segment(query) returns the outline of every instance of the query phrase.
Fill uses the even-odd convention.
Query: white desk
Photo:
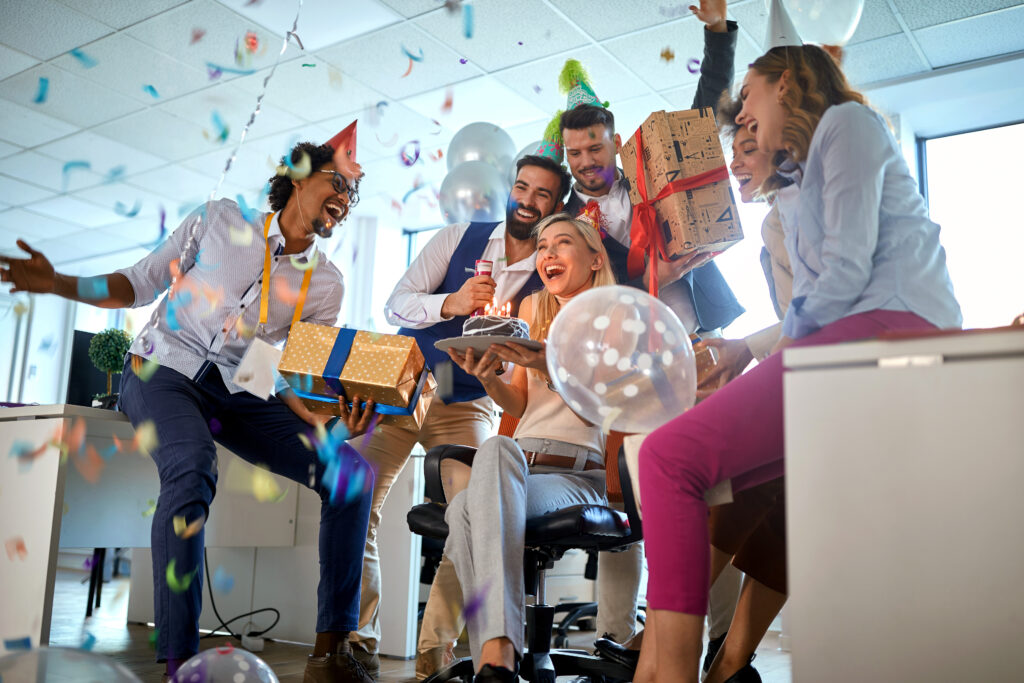
[[[1024,436],[1024,330],[882,342],[878,341],[785,351],[786,481],[790,600],[787,607],[792,636],[792,670],[794,682],[945,681],[1020,680],[1019,647],[1024,638],[1024,534],[1021,529],[1024,512]]]

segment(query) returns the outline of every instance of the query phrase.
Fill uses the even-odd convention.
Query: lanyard
[[[271,260],[272,256],[269,241],[269,231],[272,219],[275,214],[271,213],[266,217],[264,234],[265,240],[265,256],[262,283],[259,324],[261,329],[265,329],[268,318],[270,286]],[[292,324],[300,320],[314,268],[310,267],[305,271],[296,307],[292,319]]]

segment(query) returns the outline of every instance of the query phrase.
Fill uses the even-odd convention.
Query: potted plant
[[[112,392],[112,374],[123,372],[124,359],[131,345],[132,337],[125,331],[118,329],[107,329],[95,335],[90,342],[89,351],[89,356],[95,367],[106,374],[107,381],[106,394],[93,397],[100,402],[98,407],[106,409],[113,407],[117,400],[118,394]]]

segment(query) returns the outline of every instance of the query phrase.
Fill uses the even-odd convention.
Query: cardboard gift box
[[[643,173],[647,200],[654,200],[669,184],[723,168],[725,160],[712,108],[702,108],[671,112],[660,111],[652,113],[644,122],[636,133],[620,149],[623,171],[630,183],[630,202],[636,206],[644,201],[638,182],[638,154],[642,161],[639,167]],[[663,240],[666,255],[672,260],[695,251],[719,252],[741,240],[743,235],[738,213],[726,171],[722,179],[672,193],[653,203],[657,225]]]
[[[351,397],[358,395],[362,401],[374,399],[381,423],[416,428],[421,425],[437,385],[425,365],[425,360],[415,340],[408,336],[381,334],[296,321],[291,328],[278,368],[298,396],[311,411],[320,414],[339,415],[338,396],[345,397],[351,407]]]

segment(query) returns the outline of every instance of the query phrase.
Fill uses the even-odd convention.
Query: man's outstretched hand
[[[727,32],[726,15],[726,0],[700,0],[698,5],[690,5],[689,8],[693,14],[713,32]]]
[[[32,249],[27,243],[19,239],[16,245],[31,256],[26,259],[0,256],[0,261],[5,267],[0,267],[0,282],[13,283],[12,293],[22,292],[49,293],[54,291],[56,274],[52,265],[46,257],[41,253]]]

